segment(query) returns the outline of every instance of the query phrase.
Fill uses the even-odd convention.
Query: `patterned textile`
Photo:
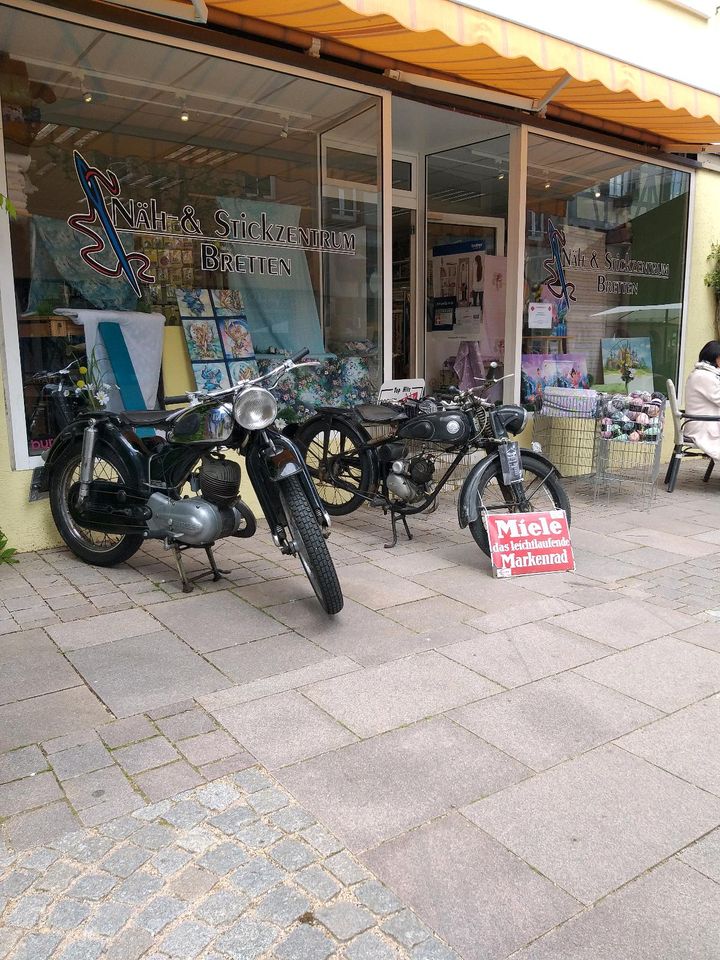
[[[301,422],[312,416],[318,406],[327,405],[348,407],[360,403],[374,402],[378,388],[370,378],[366,359],[358,357],[324,359],[321,367],[302,368],[297,372],[292,372],[283,378],[274,392],[278,403],[278,419],[284,423]],[[273,368],[284,358],[280,355],[275,359],[258,357],[258,364],[261,375]]]

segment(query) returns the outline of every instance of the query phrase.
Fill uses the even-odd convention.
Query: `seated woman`
[[[720,341],[710,341],[701,350],[699,358],[688,378],[685,389],[684,406],[687,415],[720,416]],[[684,426],[684,436],[715,461],[720,461],[720,419],[716,422],[691,420]]]

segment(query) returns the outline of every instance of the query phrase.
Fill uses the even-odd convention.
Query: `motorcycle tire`
[[[524,488],[529,494],[530,510],[525,512],[549,510],[564,510],[569,523],[571,513],[569,499],[557,475],[553,474],[546,477],[537,463],[527,463],[523,456],[522,463],[524,473],[523,480]],[[518,512],[517,505],[513,503],[502,483],[502,470],[499,459],[492,469],[484,477],[478,490],[478,496],[483,509],[489,512],[509,513]],[[482,511],[476,520],[469,524],[470,531],[477,544],[486,555],[490,557],[490,546]]]
[[[331,615],[337,614],[342,608],[344,602],[342,592],[329,550],[316,516],[299,479],[293,476],[278,483],[278,490],[290,535],[294,542],[296,553],[319,601],[325,612]]]
[[[127,534],[109,534],[93,531],[78,524],[72,516],[69,504],[69,490],[79,480],[82,448],[79,443],[63,454],[53,470],[49,494],[52,516],[62,539],[71,551],[86,563],[99,566],[112,566],[124,562],[137,552],[144,540],[143,535]],[[105,444],[99,443],[96,447],[93,478],[129,484],[130,479],[127,468],[117,454]]]
[[[366,502],[373,485],[373,461],[370,452],[360,449],[366,442],[361,432],[348,421],[335,417],[326,421],[315,420],[301,426],[294,438],[302,453],[320,499],[328,513],[333,516],[347,515],[355,511]],[[356,488],[356,494],[345,487]],[[342,483],[342,488],[336,484],[337,479]]]

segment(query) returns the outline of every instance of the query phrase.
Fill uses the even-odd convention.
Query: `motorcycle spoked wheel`
[[[337,614],[342,608],[344,601],[336,571],[320,526],[302,485],[297,477],[291,477],[278,484],[278,490],[290,535],[294,543],[296,553],[319,601],[325,612],[331,615]]]
[[[50,488],[50,503],[53,519],[64,542],[73,553],[86,563],[101,566],[112,566],[125,561],[137,552],[144,540],[143,535],[127,534],[110,534],[91,530],[82,526],[73,518],[70,508],[70,489],[80,480],[81,445],[76,445],[63,454],[53,471]],[[96,448],[94,462],[93,479],[129,484],[130,478],[126,467],[112,449],[100,442]]]
[[[355,511],[364,503],[371,490],[373,473],[371,454],[360,449],[366,443],[363,435],[350,424],[335,417],[332,421],[311,423],[300,427],[294,438],[301,451],[322,503],[329,514],[335,516],[347,515]],[[338,480],[344,486],[337,486]]]
[[[528,464],[523,456],[523,486],[529,509],[522,511],[512,499],[509,489],[502,484],[502,470],[499,461],[485,476],[478,491],[480,513],[478,519],[468,524],[473,538],[486,555],[490,557],[490,546],[483,513],[507,513],[555,510],[564,510],[569,523],[571,513],[569,499],[556,473],[547,475],[547,469],[538,464]]]

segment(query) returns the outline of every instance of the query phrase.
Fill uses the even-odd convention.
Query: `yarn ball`
[[[628,441],[634,442],[638,442],[640,439],[640,434],[636,431],[632,431],[628,436]]]
[[[650,419],[656,419],[660,414],[660,407],[651,403],[647,408],[647,414]]]
[[[635,419],[637,423],[644,426],[648,425],[650,421],[648,414],[644,413],[638,413]]]
[[[605,430],[601,432],[601,437],[604,439],[610,439],[614,436],[613,435],[612,431],[606,430]]]

